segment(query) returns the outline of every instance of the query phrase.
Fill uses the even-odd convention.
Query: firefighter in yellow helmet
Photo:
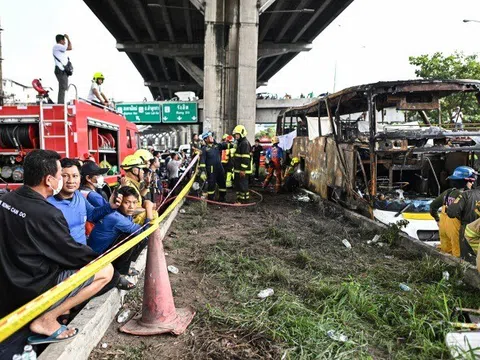
[[[284,177],[283,180],[283,185],[286,190],[290,192],[291,192],[300,186],[298,185],[300,184],[298,180],[295,176],[296,172],[299,170],[300,160],[298,157],[293,157],[289,165],[285,171]]]
[[[269,184],[274,174],[276,178],[275,189],[276,193],[280,192],[282,184],[282,167],[283,163],[284,153],[283,149],[279,145],[279,138],[276,136],[272,136],[272,147],[267,150],[266,155],[266,161],[269,165],[268,170],[268,174],[263,184],[263,188],[266,188]]]
[[[93,76],[93,78],[90,90],[87,99],[92,102],[95,103],[105,106],[109,107],[109,102],[107,96],[103,93],[102,88],[103,83],[105,79],[104,75],[100,72],[96,72]]]
[[[224,170],[226,182],[226,188],[233,188],[233,163],[231,153],[232,148],[233,150],[233,136],[226,134],[222,138],[222,143],[221,162]]]
[[[235,179],[234,180],[237,198],[237,202],[248,202],[250,196],[249,189],[249,176],[252,172],[251,146],[246,137],[247,135],[247,131],[243,125],[238,125],[234,128],[232,133],[236,140],[237,141],[235,153],[233,159]]]
[[[139,149],[133,154],[136,156],[141,158],[147,167],[148,165],[149,167],[149,162],[152,158],[153,160],[153,154],[149,151],[146,149]]]

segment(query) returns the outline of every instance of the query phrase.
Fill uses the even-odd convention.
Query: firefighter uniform
[[[464,236],[465,226],[480,218],[480,188],[465,191],[457,197],[453,203],[447,208],[446,212],[449,217],[459,219],[461,223],[461,228],[459,233],[461,256],[464,259],[472,263],[475,263],[475,254],[472,248],[465,239]]]
[[[283,178],[283,185],[286,190],[290,192],[299,187],[299,182],[295,177],[295,173],[299,167],[300,159],[297,157],[292,158],[292,159],[290,164],[285,171]]]
[[[480,241],[480,218],[467,225],[466,226],[464,235],[469,244],[472,248],[472,250],[476,252],[477,254],[476,263],[477,269],[480,273],[480,253],[478,250],[479,245]]]
[[[264,182],[263,187],[266,188],[269,184],[272,179],[274,174],[276,178],[275,189],[276,193],[280,192],[282,184],[282,165],[284,153],[282,148],[278,146],[279,138],[275,136],[272,139],[273,146],[267,150],[266,155],[266,159],[269,163],[268,174]]]
[[[460,249],[460,239],[459,234],[461,226],[460,220],[456,218],[450,218],[446,212],[449,206],[453,204],[455,200],[464,190],[452,188],[443,192],[443,193],[431,202],[430,207],[430,213],[435,220],[437,221],[439,229],[440,245],[440,249],[442,252],[450,254],[456,257],[460,257],[461,254]],[[437,210],[441,207],[442,209],[440,215]]]
[[[202,172],[202,174],[206,179],[208,183],[208,200],[214,200],[216,185],[218,185],[219,197],[219,201],[225,201],[226,195],[225,175],[221,160],[221,152],[223,149],[223,144],[207,144],[202,147],[199,167]],[[211,134],[202,136],[205,137],[211,136]]]
[[[230,142],[234,139],[229,135],[224,135],[222,139],[223,140],[222,145],[223,147],[221,155],[221,162],[224,170],[226,183],[226,188],[233,188],[233,169],[232,152],[234,149],[233,144]]]
[[[237,125],[233,131],[233,135],[237,134],[240,136],[237,140],[237,145],[233,159],[234,169],[234,179],[237,201],[239,202],[248,201],[250,197],[249,186],[249,176],[252,172],[251,146],[246,137],[247,131],[243,125]]]

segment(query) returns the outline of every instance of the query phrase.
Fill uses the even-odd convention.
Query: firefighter
[[[133,154],[136,156],[141,158],[146,166],[148,167],[150,164],[150,160],[153,159],[153,154],[149,151],[146,149],[139,149]]]
[[[275,193],[280,192],[282,184],[282,166],[283,162],[284,152],[282,148],[278,146],[279,140],[277,136],[272,136],[272,147],[267,150],[266,155],[266,160],[269,165],[268,174],[263,184],[264,190],[268,186],[274,174],[276,178],[275,189]]]
[[[208,200],[214,200],[216,185],[218,185],[219,197],[219,202],[225,202],[226,198],[226,193],[225,174],[222,166],[221,157],[221,152],[224,146],[221,144],[216,144],[211,131],[206,133],[202,134],[202,139],[205,143],[201,150],[200,164],[199,167],[201,171],[200,177],[203,181],[207,180],[208,184]]]
[[[230,135],[226,134],[222,138],[222,147],[223,147],[221,155],[221,160],[225,175],[226,181],[226,188],[233,188],[233,163],[231,153],[234,147],[232,143],[234,138]]]
[[[296,172],[298,168],[300,163],[300,159],[297,157],[293,157],[290,163],[290,164],[285,171],[285,173],[283,177],[283,185],[286,190],[290,192],[294,190],[299,187],[299,183],[298,179],[295,178],[295,172]]]
[[[233,130],[233,135],[237,141],[235,153],[233,158],[234,168],[234,180],[237,198],[237,202],[248,202],[250,196],[249,191],[249,181],[248,176],[252,173],[251,150],[251,146],[246,137],[247,131],[243,125],[237,125]]]
[[[464,237],[465,227],[480,217],[480,188],[474,188],[471,190],[467,190],[460,194],[446,210],[447,215],[451,218],[457,218],[461,223],[461,227],[459,232],[460,252],[461,258],[474,264],[475,262],[475,254],[472,248]],[[475,183],[478,173],[470,167],[463,166],[455,169],[455,171],[459,170],[459,176],[463,177],[468,182]]]
[[[455,200],[464,190],[469,190],[473,186],[474,179],[470,177],[474,174],[473,169],[465,166],[460,166],[455,169],[452,175],[446,179],[450,180],[451,187],[434,199],[430,205],[430,214],[436,221],[439,227],[440,249],[442,252],[450,254],[456,257],[460,257],[461,253],[460,248],[460,238],[459,233],[461,226],[460,220],[456,218],[450,218],[447,214],[448,207],[453,204]],[[441,206],[441,212],[439,215],[438,210]]]
[[[107,97],[103,92],[101,88],[102,85],[105,79],[104,75],[100,72],[96,72],[95,74],[94,72],[92,83],[87,99],[92,102],[95,103],[108,107],[109,106],[109,102]]]

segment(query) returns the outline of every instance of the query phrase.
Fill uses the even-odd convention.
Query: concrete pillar
[[[225,133],[230,133],[236,124],[242,124],[247,128],[249,140],[253,141],[255,134],[255,123],[257,71],[258,37],[258,13],[257,0],[205,0],[205,23],[206,33],[205,37],[204,90],[204,131],[211,130],[215,132],[217,137],[221,136]]]
[[[255,137],[256,107],[257,64],[258,42],[258,31],[259,15],[257,7],[257,0],[242,0],[239,17],[240,24],[238,46],[239,57],[238,66],[237,111],[237,123],[245,126],[248,134],[247,137],[252,144]]]
[[[224,29],[225,0],[207,0],[205,3],[205,42],[204,65],[204,102],[205,106],[204,115],[204,131],[211,130],[217,133],[223,132],[223,107],[224,103],[223,80],[223,73],[225,62],[225,33]]]

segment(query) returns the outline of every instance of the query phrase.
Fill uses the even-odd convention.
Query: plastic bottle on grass
[[[399,288],[400,286],[400,289],[407,292],[411,291],[411,288],[407,285],[403,283],[400,283]]]
[[[351,249],[352,247],[351,243],[346,239],[343,239],[342,242],[347,249]]]
[[[329,330],[328,332],[327,330],[327,335],[333,340],[341,342],[346,342],[348,341],[348,337],[342,334],[337,334],[335,330]]]

